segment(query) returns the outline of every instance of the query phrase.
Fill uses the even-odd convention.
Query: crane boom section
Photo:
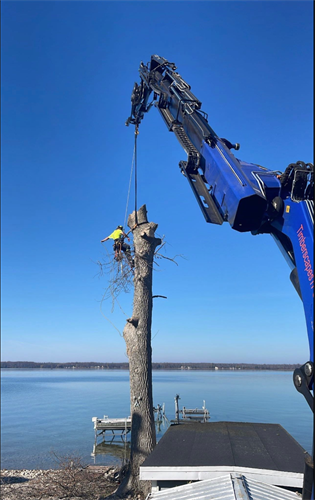
[[[207,114],[201,110],[201,103],[191,91],[191,87],[176,71],[176,65],[159,56],[153,55],[150,62],[146,65],[141,62],[139,69],[140,84],[135,83],[131,98],[131,114],[125,125],[134,124],[137,129],[145,114],[153,106],[158,109],[169,131],[173,132],[187,154],[187,161],[181,161],[179,165],[182,172],[187,178],[207,222],[217,224],[227,221],[233,229],[243,233],[249,231],[253,234],[268,233],[273,236],[291,269],[290,278],[304,305],[311,355],[313,361],[313,301],[314,297],[313,236],[314,215],[313,210],[313,192],[314,182],[313,165],[300,162],[288,166],[283,175],[280,171],[270,170],[259,165],[243,161],[235,157],[231,150],[239,150],[239,145],[219,137],[209,125]]]
[[[132,95],[132,106],[131,115],[126,124],[132,123],[138,126],[146,113],[153,105],[157,107],[168,129],[174,133],[188,155],[188,161],[180,164],[182,171],[190,182],[207,221],[218,224],[227,221],[231,224],[232,228],[242,232],[256,230],[260,227],[262,220],[267,209],[268,198],[278,196],[280,192],[280,183],[274,174],[268,174],[268,170],[258,165],[248,164],[240,161],[232,154],[231,149],[236,146],[218,136],[209,125],[206,113],[201,111],[201,103],[192,93],[188,84],[175,70],[175,65],[158,56],[152,56],[151,63],[147,66],[141,63],[139,70],[141,81],[140,85],[135,84]],[[201,194],[198,188],[198,179],[199,185],[204,184]],[[149,97],[153,92],[153,100],[148,104]]]

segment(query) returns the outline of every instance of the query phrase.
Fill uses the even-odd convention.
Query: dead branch
[[[158,258],[159,258],[168,260],[174,263],[178,266],[178,264],[175,259],[177,258],[175,257],[181,257],[181,255],[176,255],[172,258],[167,257],[164,255],[158,254],[158,253],[154,255]]]

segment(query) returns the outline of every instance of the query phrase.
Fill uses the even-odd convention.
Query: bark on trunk
[[[152,451],[156,443],[156,438],[153,408],[152,385],[152,360],[151,337],[152,309],[152,278],[154,253],[157,246],[161,244],[161,240],[155,237],[155,231],[158,227],[156,223],[148,222],[146,206],[144,205],[137,211],[137,225],[134,211],[128,218],[128,225],[132,230],[134,238],[135,259],[134,276],[134,296],[132,317],[128,319],[123,331],[123,335],[125,339],[129,361],[131,409],[132,424],[130,468],[124,481],[118,489],[118,494],[125,494],[129,492],[147,494],[150,487],[150,483],[139,480],[139,467],[145,459]]]

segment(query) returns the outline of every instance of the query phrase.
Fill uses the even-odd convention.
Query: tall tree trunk
[[[155,237],[155,231],[158,227],[156,223],[148,222],[146,206],[144,204],[137,212],[137,221],[134,212],[128,217],[128,225],[132,230],[134,238],[135,259],[134,276],[134,296],[132,317],[128,319],[123,331],[123,335],[125,339],[129,361],[131,409],[132,422],[130,467],[126,477],[116,493],[123,494],[130,492],[138,492],[145,495],[149,492],[150,484],[139,480],[139,467],[145,459],[152,451],[156,443],[156,438],[153,408],[152,383],[152,359],[151,336],[152,310],[152,278],[154,253],[157,246],[161,244],[161,240]]]

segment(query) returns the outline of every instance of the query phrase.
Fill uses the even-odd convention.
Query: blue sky
[[[296,160],[313,161],[313,3],[309,1],[226,1],[52,2],[1,2],[2,86],[2,359],[44,361],[126,361],[125,343],[112,324],[121,332],[132,309],[132,294],[122,296],[112,313],[111,301],[100,303],[109,280],[107,276],[99,277],[96,263],[111,251],[110,241],[103,246],[99,242],[124,220],[133,150],[133,128],[124,126],[130,111],[130,95],[141,61],[148,62],[152,54],[158,54],[174,62],[209,116],[209,123],[218,135],[240,143],[239,158],[281,171]],[[289,280],[289,269],[271,237],[237,233],[226,224],[219,226],[206,224],[188,184],[179,171],[178,162],[186,158],[174,135],[168,132],[157,111],[153,108],[142,122],[138,142],[138,206],[146,203],[150,220],[160,224],[157,233],[166,239],[165,255],[171,258],[179,253],[178,266],[166,260],[160,262],[154,277],[153,293],[168,296],[154,301],[152,333],[154,361],[212,362],[303,363],[310,357],[302,304]],[[128,211],[133,211],[134,195],[132,191]]]

